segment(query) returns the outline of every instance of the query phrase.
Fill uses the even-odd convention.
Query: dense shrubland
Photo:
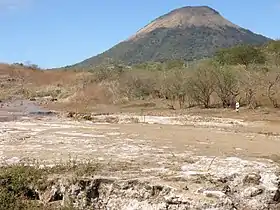
[[[206,108],[217,107],[231,107],[236,101],[240,102],[242,106],[247,106],[250,108],[254,108],[262,106],[272,106],[278,109],[280,101],[280,70],[279,66],[280,62],[280,46],[279,41],[274,41],[265,46],[258,48],[251,46],[237,46],[233,48],[220,50],[213,59],[209,59],[194,63],[186,63],[174,60],[161,63],[146,63],[129,67],[113,64],[111,68],[97,67],[91,70],[92,76],[101,84],[107,84],[114,83],[115,91],[111,91],[111,94],[118,94],[117,99],[123,102],[122,98],[128,99],[126,101],[160,99],[166,103],[171,108],[183,108],[195,106],[201,106]],[[119,103],[115,99],[114,103]]]
[[[45,71],[31,69],[18,71],[18,67],[12,66],[9,72],[11,81],[16,81],[16,87],[12,85],[2,83],[2,91],[6,87],[10,87],[9,92],[12,88],[14,95],[21,94],[27,98],[36,97],[50,97],[59,99],[60,102],[82,107],[88,110],[97,104],[106,104],[123,105],[130,102],[139,100],[148,101],[156,100],[161,102],[171,109],[181,109],[196,106],[207,108],[216,107],[231,107],[238,100],[242,106],[253,108],[264,106],[279,108],[280,104],[280,41],[275,41],[259,48],[251,46],[237,46],[233,48],[220,50],[213,59],[210,59],[188,63],[178,60],[167,61],[163,63],[150,62],[128,67],[119,63],[112,63],[95,67],[90,69],[65,69]]]

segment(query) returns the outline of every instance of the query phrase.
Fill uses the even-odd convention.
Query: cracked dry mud
[[[44,165],[58,164],[73,158],[78,161],[92,160],[109,165],[116,165],[115,170],[101,171],[98,177],[84,178],[69,182],[68,178],[62,177],[58,178],[50,190],[42,193],[41,199],[48,202],[58,193],[62,194],[60,201],[62,205],[70,199],[75,201],[75,206],[81,209],[202,209],[280,209],[279,172],[278,164],[270,160],[270,157],[276,161],[279,153],[280,136],[277,132],[278,124],[266,122],[247,122],[240,120],[193,116],[169,117],[139,116],[129,115],[95,116],[93,122],[85,121],[76,121],[61,117],[52,116],[40,117],[23,115],[18,118],[0,123],[0,164],[9,164],[35,160]],[[108,119],[116,118],[118,123],[107,123]],[[47,200],[45,194],[49,195]]]

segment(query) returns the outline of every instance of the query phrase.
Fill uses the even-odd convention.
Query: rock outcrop
[[[275,209],[279,209],[280,196],[278,166],[270,162],[261,162],[242,160],[238,158],[214,158],[198,157],[197,161],[182,166],[182,170],[181,175],[171,176],[173,175],[155,179],[148,178],[128,179],[124,178],[92,177],[71,179],[67,178],[58,178],[55,180],[50,180],[51,185],[44,192],[40,192],[40,198],[45,204],[56,201],[60,201],[62,206],[70,205],[78,209],[113,209],[124,210],[149,209],[159,210],[167,209],[171,210],[196,209],[211,209],[222,210],[245,209],[256,210]]]

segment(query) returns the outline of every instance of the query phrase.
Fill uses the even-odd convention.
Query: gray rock
[[[242,196],[244,196],[244,198],[248,198],[257,196],[263,193],[264,191],[264,189],[259,187],[249,187],[247,188],[242,192]]]
[[[222,210],[245,209],[255,210],[276,209],[279,207],[280,197],[278,182],[278,166],[270,162],[262,162],[242,160],[237,158],[218,158],[213,162],[213,158],[197,157],[196,161],[190,163],[182,167],[182,178],[175,181],[166,181],[159,179],[146,178],[130,179],[98,177],[86,178],[81,178],[73,180],[62,178],[50,183],[56,183],[45,192],[41,192],[44,196],[40,197],[44,203],[56,201],[61,198],[61,205],[66,206],[70,204],[79,209],[100,209],[125,210],[152,209],[156,210],[171,209],[200,209],[204,210],[209,209]],[[208,163],[212,163],[210,168]]]
[[[247,174],[243,180],[243,183],[246,184],[251,184],[258,185],[260,184],[261,176],[257,173],[249,173],[251,174]]]

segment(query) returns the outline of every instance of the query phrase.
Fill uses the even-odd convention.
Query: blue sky
[[[280,38],[280,0],[274,0],[260,1],[254,0],[236,0],[232,1],[226,0],[145,0],[138,1],[120,0],[53,0],[0,0],[0,23],[1,27],[0,38],[0,62],[12,63],[13,62],[28,62],[35,63],[44,68],[49,68],[62,66],[75,63],[102,52],[128,37],[157,17],[166,13],[173,9],[184,6],[195,5],[207,5],[217,10],[226,18],[236,24],[256,32],[272,38]]]

